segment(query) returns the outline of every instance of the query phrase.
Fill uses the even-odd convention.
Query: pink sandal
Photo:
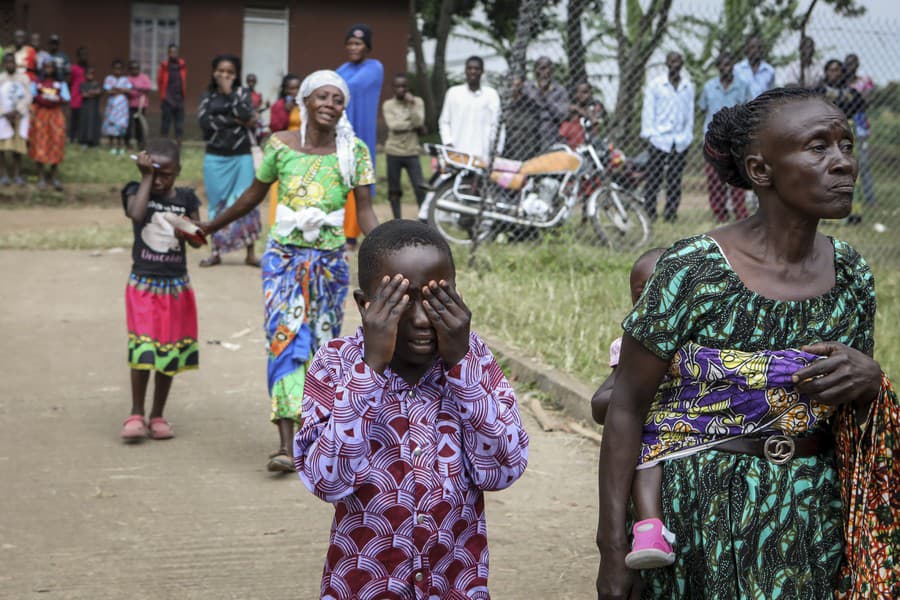
[[[157,417],[150,420],[149,425],[149,437],[155,440],[160,440],[169,439],[174,437],[173,429],[167,420],[162,417]]]
[[[145,438],[148,433],[147,427],[143,415],[135,414],[130,416],[124,421],[123,426],[120,432],[120,436],[123,441],[127,443],[135,443]]]
[[[672,547],[676,539],[675,535],[669,531],[659,519],[645,519],[635,523],[633,527],[633,538],[632,551],[626,555],[625,560],[626,566],[634,570],[661,568],[673,564],[675,560],[675,554]]]

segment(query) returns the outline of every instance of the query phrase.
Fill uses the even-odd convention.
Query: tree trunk
[[[526,73],[526,59],[527,49],[534,34],[538,28],[540,14],[546,0],[521,0],[518,15],[515,39],[513,43],[509,64],[511,74],[524,77]]]
[[[426,116],[426,124],[429,131],[435,131],[438,118],[436,104],[433,90],[430,84],[428,71],[423,48],[422,34],[418,24],[415,0],[410,0],[410,24],[409,28],[410,32],[409,46],[413,49],[416,73],[416,88],[422,93]]]
[[[803,40],[806,36],[806,28],[812,15],[814,9],[817,3],[817,0],[812,0],[804,16],[800,26],[800,39],[798,48],[801,53],[800,63],[800,81],[799,83],[801,87],[806,87],[806,68],[803,63],[802,58],[802,50]]]
[[[584,6],[584,0],[568,0],[567,8],[566,50],[569,69],[568,74],[568,90],[571,98],[574,94],[577,83],[587,80],[585,60],[585,50],[582,32],[582,18]]]
[[[619,69],[619,86],[617,96],[615,113],[611,129],[611,136],[615,143],[624,149],[626,153],[635,153],[643,147],[640,137],[642,103],[647,63],[660,43],[665,32],[672,0],[654,0],[648,7],[646,13],[641,13],[639,5],[629,0],[628,15],[622,15],[622,0],[616,0],[615,11],[617,42],[617,61]]]
[[[453,14],[456,4],[455,0],[441,0],[440,10],[436,27],[434,57],[431,78],[431,88],[438,115],[442,105],[447,88],[446,63],[446,54],[447,44],[453,21]]]

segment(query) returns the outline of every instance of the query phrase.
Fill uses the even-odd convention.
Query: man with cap
[[[372,32],[370,27],[364,24],[357,24],[350,27],[345,37],[345,47],[349,60],[335,70],[347,83],[350,93],[350,101],[346,109],[347,116],[354,129],[355,134],[368,146],[374,167],[375,161],[376,127],[384,69],[380,61],[367,57],[372,49]],[[345,233],[349,247],[354,247],[360,231],[356,216],[356,203],[352,193],[345,207]],[[370,194],[374,197],[375,192],[373,183]]]

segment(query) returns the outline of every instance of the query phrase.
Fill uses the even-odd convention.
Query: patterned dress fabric
[[[677,535],[676,562],[671,567],[644,571],[644,598],[767,598],[816,599],[832,597],[842,553],[841,499],[834,455],[795,458],[785,465],[775,465],[760,457],[719,452],[714,449],[663,463],[663,522]],[[835,287],[818,297],[793,301],[769,299],[748,289],[734,272],[714,239],[702,234],[676,242],[661,258],[639,301],[622,326],[629,335],[663,360],[670,361],[682,346],[690,342],[709,348],[750,352],[796,348],[823,340],[838,341],[870,354],[874,351],[875,292],[873,275],[863,258],[845,242],[833,239]]]
[[[30,158],[37,163],[53,165],[60,164],[64,159],[66,135],[66,122],[62,104],[69,100],[69,91],[66,83],[50,79],[44,79],[33,83],[34,112],[29,133],[28,153]]]
[[[0,152],[10,151],[19,154],[27,154],[26,140],[28,139],[30,114],[32,104],[31,83],[27,76],[16,73],[11,75],[5,72],[0,72],[0,115],[4,115],[0,119]]]
[[[268,342],[268,382],[272,405],[271,420],[289,419],[300,423],[303,391],[307,363],[320,346],[339,335],[350,278],[349,266],[342,250],[326,251],[280,244],[272,239],[262,260],[262,270],[265,311],[265,330]]]
[[[349,266],[343,252],[345,239],[343,228],[323,225],[316,239],[309,243],[297,229],[284,237],[271,228],[267,248],[262,260],[266,336],[268,341],[268,382],[272,405],[271,420],[291,419],[299,423],[308,361],[322,344],[339,335],[343,317],[343,306],[349,287]],[[278,203],[295,210],[311,207],[330,213],[343,208],[350,188],[341,175],[336,154],[316,155],[297,152],[273,134],[265,148],[263,158],[255,177],[265,183],[276,183]],[[365,185],[374,182],[373,169],[366,146],[358,139],[355,147],[357,171],[352,184]]]
[[[199,359],[197,312],[195,298],[188,276],[155,278],[131,274],[126,289],[126,316],[128,331],[128,361],[130,368],[138,370],[154,370],[170,376],[185,370],[198,369]]]
[[[362,141],[357,139],[354,149],[356,161],[356,172],[353,180],[354,186],[348,186],[341,176],[337,154],[318,155],[302,153],[291,148],[277,136],[272,135],[264,151],[263,161],[257,170],[256,177],[265,184],[277,181],[278,202],[296,211],[313,206],[328,214],[345,207],[347,195],[354,187],[375,183],[374,169],[368,149]],[[312,246],[321,249],[335,249],[343,246],[346,241],[342,227],[325,226]],[[280,236],[274,230],[270,233],[279,243],[309,246],[303,239],[302,232],[295,230],[290,236]]]
[[[746,435],[763,436],[778,434],[797,436],[818,428],[833,412],[833,408],[813,401],[795,391],[791,376],[821,357],[796,350],[746,352],[705,348],[689,342],[680,348],[670,363],[668,374],[659,387],[658,394],[645,420],[640,467],[650,467],[660,461],[684,456],[708,449],[727,440]]]
[[[507,488],[526,470],[529,439],[522,426],[514,392],[486,345],[472,332],[468,354],[449,371],[441,359],[413,386],[387,368],[382,376],[372,371],[363,360],[363,337],[360,329],[355,336],[333,340],[319,350],[309,369],[303,403],[303,425],[294,442],[295,465],[304,484],[312,493],[336,506],[321,587],[321,598],[340,600],[449,600],[488,599],[488,557],[483,492]]]
[[[203,162],[204,181],[208,203],[210,221],[235,202],[252,183],[254,175],[253,160],[251,154],[240,154],[228,156],[206,153]],[[234,221],[224,228],[214,233],[212,237],[212,248],[214,253],[221,254],[243,249],[257,240],[262,232],[259,208],[254,208],[249,213]]]
[[[883,375],[881,393],[869,408],[866,419],[858,421],[851,407],[841,409],[837,425],[837,454],[845,519],[845,560],[842,567],[835,597],[839,600],[866,600],[872,598],[900,598],[900,461],[897,456],[900,443],[900,403],[890,381]]]
[[[128,109],[128,96],[124,93],[120,93],[109,96],[104,113],[104,119],[101,128],[102,136],[121,137],[125,135],[128,127],[129,114]],[[126,76],[117,77],[110,75],[104,79],[103,88],[107,91],[114,89],[131,89],[132,85]]]

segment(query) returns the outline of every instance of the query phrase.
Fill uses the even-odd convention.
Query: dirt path
[[[201,370],[176,377],[168,412],[179,436],[172,441],[123,446],[115,436],[129,406],[128,373],[124,360],[125,330],[122,292],[129,267],[128,253],[1,251],[0,255],[1,349],[4,376],[0,404],[0,598],[157,599],[316,599],[332,511],[331,507],[309,494],[295,476],[273,477],[263,469],[267,453],[275,447],[276,433],[269,423],[258,274],[229,256],[229,264],[212,270],[192,269],[200,312]],[[530,465],[524,477],[509,490],[488,495],[492,593],[497,600],[558,600],[590,598],[597,561],[593,541],[596,518],[596,446],[582,438],[562,433],[543,433],[529,414],[523,414],[531,437]],[[241,345],[235,352],[206,342],[212,338]],[[359,323],[355,310],[349,310],[345,332]],[[230,336],[249,328],[250,332],[234,339]]]

